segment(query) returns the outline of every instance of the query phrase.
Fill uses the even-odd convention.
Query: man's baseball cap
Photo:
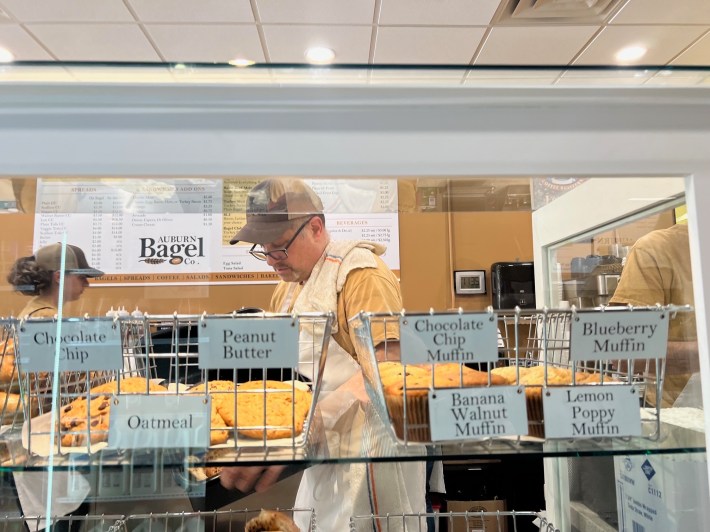
[[[296,219],[323,213],[323,206],[321,200],[309,186],[302,180],[293,178],[273,178],[261,182],[252,188],[247,196],[246,205],[246,223],[229,242],[235,245],[239,240],[256,244],[265,244],[276,241],[291,227],[290,221]]]
[[[89,266],[84,253],[82,249],[76,246],[67,244],[66,247],[65,268],[65,272],[70,274],[81,275],[88,277],[98,277],[104,275],[104,272]],[[35,262],[44,269],[50,271],[57,271],[61,270],[62,243],[54,243],[41,248],[35,252]]]

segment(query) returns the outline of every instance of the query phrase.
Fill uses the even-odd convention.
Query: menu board
[[[104,271],[105,275],[93,282],[102,285],[225,284],[274,282],[279,279],[268,264],[249,255],[250,243],[229,245],[229,241],[244,224],[247,192],[260,180],[256,179],[151,178],[51,179],[38,179],[33,249],[62,240],[65,233],[67,242],[83,249],[91,266]],[[399,271],[399,242],[397,184],[395,179],[361,180],[305,180],[323,200],[327,228],[334,240],[367,240],[383,244],[388,248],[382,258],[391,269]]]

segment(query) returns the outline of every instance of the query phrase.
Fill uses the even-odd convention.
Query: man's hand
[[[277,482],[282,472],[285,470],[286,466],[282,465],[273,465],[271,466],[250,466],[228,467],[223,468],[220,478],[220,482],[223,487],[227,489],[236,489],[244,493],[250,492],[252,489],[257,492],[264,491]]]

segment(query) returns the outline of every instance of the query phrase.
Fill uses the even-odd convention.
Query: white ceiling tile
[[[614,56],[622,48],[633,45],[638,45],[646,47],[648,51],[644,56],[637,60],[625,64],[664,65],[705,32],[707,28],[701,27],[679,26],[607,26],[581,55],[575,63],[580,64],[618,64]]]
[[[9,12],[5,11],[3,7],[0,4],[0,24],[10,23],[14,23],[16,22],[12,17]]]
[[[131,6],[141,21],[149,23],[154,22],[175,22],[192,23],[211,22],[232,23],[237,22],[248,23],[254,23],[254,18],[249,0],[201,0],[197,3],[193,0],[128,0]]]
[[[34,24],[26,26],[28,30],[36,36],[59,60],[70,61],[160,61],[159,57],[151,45],[137,25],[131,24]]]
[[[611,22],[614,24],[710,24],[710,2],[706,0],[630,0]]]
[[[227,62],[235,58],[243,58],[252,60],[256,62],[264,62],[264,55],[255,25],[221,25],[146,25],[146,29],[163,57],[170,62]]]
[[[374,59],[375,63],[380,64],[402,63],[409,64],[417,63],[422,64],[469,64],[485,32],[484,28],[400,27],[380,27],[378,31]]]
[[[368,26],[313,26],[265,25],[263,27],[271,62],[288,63],[305,63],[304,53],[307,48],[317,46],[324,46],[332,49],[336,52],[335,63],[368,63],[372,27]]]
[[[375,0],[255,0],[261,23],[310,24],[373,24]]]
[[[494,64],[525,65],[534,64],[565,65],[569,63],[579,51],[581,47],[585,45],[599,28],[595,26],[539,26],[535,27],[494,27],[485,42],[480,54],[476,60],[476,64]]]
[[[16,61],[49,60],[53,60],[52,56],[37,43],[23,28],[16,24],[10,25],[0,25],[0,46],[10,51],[14,56]]]
[[[121,0],[2,0],[3,7],[21,22],[25,23],[34,22],[126,22],[135,20]]]
[[[707,33],[687,50],[678,57],[672,61],[672,65],[689,65],[706,66],[710,65],[710,33]]]
[[[484,26],[489,24],[501,0],[382,0],[380,18],[379,23],[385,25],[424,25],[428,26],[439,25],[477,25]]]

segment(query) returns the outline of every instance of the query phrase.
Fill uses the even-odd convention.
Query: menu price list
[[[96,282],[104,284],[187,284],[191,281],[210,283],[216,273],[238,272],[240,280],[221,280],[227,284],[238,282],[271,282],[274,274],[268,265],[251,257],[246,242],[231,247],[228,242],[246,222],[245,210],[247,194],[259,179],[130,179],[112,178],[71,180],[42,178],[38,180],[34,238],[34,249],[64,240],[85,250],[90,265],[107,273]],[[389,251],[382,257],[392,269],[399,269],[397,211],[389,207],[397,202],[396,180],[365,181],[366,186],[359,185],[357,180],[310,180],[309,184],[322,196],[328,227],[334,238],[374,241],[386,245]],[[205,279],[188,279],[185,275],[205,274]],[[250,273],[258,273],[256,281]]]

